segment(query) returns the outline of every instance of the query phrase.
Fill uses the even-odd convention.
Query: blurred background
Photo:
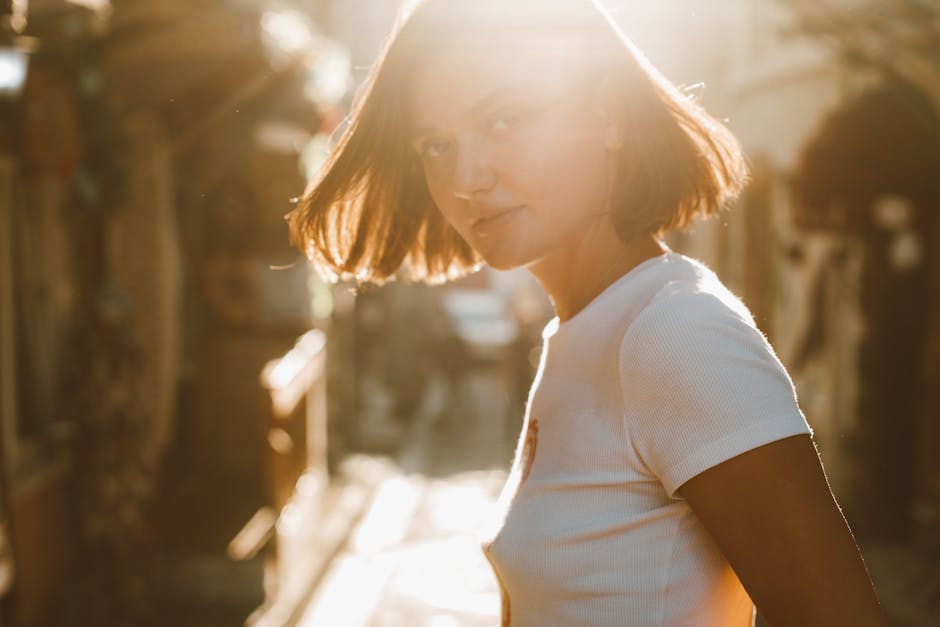
[[[283,216],[315,172],[399,9],[396,0],[0,0],[0,626],[480,626],[497,624],[499,593],[475,537],[505,478],[551,307],[525,274],[483,271],[456,284],[437,288],[394,283],[378,289],[324,284],[289,245]],[[896,625],[940,625],[940,10],[935,0],[607,0],[605,4],[654,64],[736,131],[750,157],[754,181],[733,211],[667,240],[674,249],[704,260],[746,302],[793,376],[835,491],[857,535],[883,601]]]

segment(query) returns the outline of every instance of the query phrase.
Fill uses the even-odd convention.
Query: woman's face
[[[612,160],[610,125],[605,117],[597,81],[586,78],[587,52],[576,43],[545,37],[472,49],[456,42],[419,69],[411,86],[411,144],[419,154],[432,198],[450,224],[493,268],[504,269],[533,265],[575,246],[588,230],[607,218]]]

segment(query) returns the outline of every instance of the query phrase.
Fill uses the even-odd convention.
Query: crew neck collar
[[[580,321],[591,317],[591,312],[602,306],[604,302],[610,299],[625,283],[630,282],[639,274],[650,267],[654,266],[680,255],[672,250],[667,250],[661,254],[651,257],[636,265],[609,285],[573,316],[562,323],[557,315],[550,320],[543,329],[542,336],[544,340],[548,340],[557,335],[561,330],[577,326]]]

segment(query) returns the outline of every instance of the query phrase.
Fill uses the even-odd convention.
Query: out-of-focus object
[[[509,314],[507,303],[500,295],[488,290],[465,290],[453,289],[443,298],[443,305],[450,318],[457,335],[466,345],[474,356],[498,358],[506,348],[516,340],[518,333],[518,326],[515,321]]]
[[[251,559],[267,546],[265,574],[266,603],[258,612],[259,616],[278,604],[280,598],[308,585],[307,547],[312,533],[318,529],[318,517],[322,514],[320,503],[327,481],[326,376],[327,337],[321,330],[311,330],[299,338],[293,348],[281,358],[269,362],[262,371],[259,381],[269,396],[264,438],[267,500],[229,544],[228,555],[235,560]]]
[[[15,573],[11,545],[9,541],[4,521],[0,518],[0,597],[4,596],[9,592],[12,587]]]
[[[0,99],[16,98],[21,94],[26,81],[30,56],[38,47],[38,39],[22,35],[26,22],[27,0],[0,0]]]
[[[940,115],[933,90],[896,76],[881,78],[879,85],[859,92],[825,118],[800,153],[793,177],[792,218],[803,231],[804,243],[825,238],[834,244],[814,278],[807,325],[799,345],[805,347],[793,364],[798,379],[812,371],[846,372],[848,385],[829,387],[830,409],[807,412],[840,416],[839,407],[855,407],[815,432],[822,449],[841,462],[829,465],[831,481],[859,542],[905,543],[916,532],[918,502],[936,502],[936,492],[930,492],[936,434],[936,370],[938,243],[936,200],[940,195]]]
[[[8,98],[19,96],[24,86],[28,69],[29,50],[23,43],[25,37],[13,36],[4,31],[0,36],[0,97]]]
[[[926,255],[924,239],[920,233],[912,227],[916,220],[917,210],[906,198],[894,196],[883,196],[875,200],[873,207],[873,221],[880,228],[890,233],[891,239],[888,252],[888,259],[893,269],[899,272],[907,272],[913,270],[926,261]]]
[[[272,62],[276,65],[284,65],[294,57],[307,54],[312,50],[317,37],[314,27],[310,17],[288,3],[280,2],[270,2],[262,13],[260,22],[262,38]]]
[[[308,130],[297,124],[292,122],[269,119],[261,122],[254,129],[253,137],[256,144],[261,148],[274,153],[296,155],[300,153],[306,145],[313,137]]]
[[[807,144],[799,158],[794,175],[794,221],[803,228],[864,230],[874,223],[903,218],[889,203],[887,211],[873,212],[872,208],[878,198],[886,196],[903,199],[916,207],[928,208],[940,193],[940,124],[935,105],[926,93],[910,83],[897,80],[887,82],[856,97],[830,114]],[[907,219],[913,226],[919,226],[915,216]]]
[[[276,0],[267,3],[260,20],[261,38],[271,64],[274,68],[283,68],[295,62],[300,63],[305,72],[304,94],[312,103],[336,103],[344,97],[350,86],[351,62],[349,53],[345,47],[319,33],[309,16],[291,3]]]
[[[143,115],[127,119],[125,126],[127,134],[150,154],[148,167],[135,168],[128,177],[127,185],[130,195],[121,210],[111,219],[107,231],[108,260],[115,283],[125,290],[135,306],[135,340],[147,356],[140,365],[139,375],[144,383],[138,395],[145,400],[150,414],[148,429],[152,443],[161,454],[172,443],[176,428],[176,406],[178,399],[179,361],[182,348],[182,323],[178,314],[182,307],[180,290],[184,269],[173,195],[174,173],[167,140],[156,121]]]
[[[3,447],[0,447],[0,600],[9,593],[13,585],[15,573],[12,546],[7,529],[7,490],[5,480],[7,469]],[[4,618],[0,614],[0,627]]]
[[[857,69],[872,70],[885,77],[899,77],[926,92],[936,95],[936,87],[940,79],[940,4],[933,0],[791,0],[779,0],[794,11],[796,19],[792,29],[825,44],[837,54],[845,65]]]
[[[11,539],[8,534],[8,526],[12,517],[9,507],[9,476],[11,467],[8,462],[13,449],[12,439],[14,382],[12,374],[13,353],[10,349],[12,335],[12,298],[10,265],[12,241],[9,237],[13,173],[9,160],[0,159],[0,604],[12,588],[14,574]],[[0,614],[4,610],[0,605]]]
[[[68,0],[69,3],[78,6],[80,6],[97,13],[105,13],[111,11],[111,5],[110,0]]]

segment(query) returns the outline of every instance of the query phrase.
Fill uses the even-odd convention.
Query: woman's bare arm
[[[747,452],[711,468],[688,481],[679,490],[716,541],[770,627],[851,625],[855,627],[883,626],[887,624],[854,539],[831,493],[814,446],[809,436],[802,435],[784,439]]]

